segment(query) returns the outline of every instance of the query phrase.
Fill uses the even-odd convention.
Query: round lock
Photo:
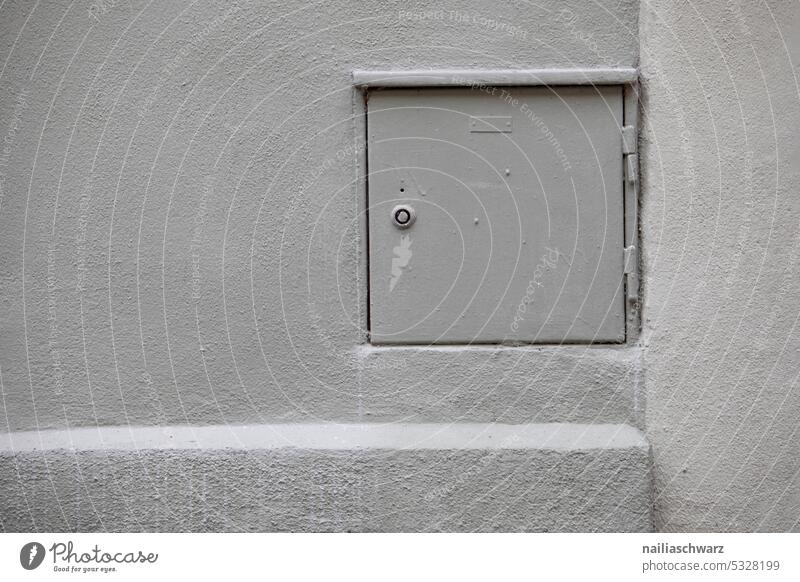
[[[416,214],[413,208],[409,205],[399,205],[394,207],[391,212],[391,218],[395,226],[401,229],[405,229],[411,226],[414,222],[416,218]]]

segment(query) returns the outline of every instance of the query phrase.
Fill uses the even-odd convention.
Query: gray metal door
[[[368,92],[368,201],[371,340],[376,344],[549,343],[624,342],[625,336],[623,273],[623,223],[622,90],[621,86],[568,86],[556,87],[391,89]]]

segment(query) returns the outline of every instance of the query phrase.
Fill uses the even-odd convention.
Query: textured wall
[[[0,529],[16,531],[265,531],[648,531],[652,530],[648,446],[641,432],[626,425],[599,425],[399,424],[288,424],[248,426],[86,428],[63,431],[16,432],[11,439],[0,434]]]
[[[504,3],[329,2],[325,3],[82,1],[77,2],[5,2],[0,9],[0,377],[3,430],[100,425],[311,421],[625,422],[641,425],[640,357],[637,349],[380,350],[364,347],[364,286],[359,258],[355,104],[348,72],[355,68],[608,66],[637,64],[639,7],[636,1]],[[800,164],[797,64],[800,55],[798,3],[787,0],[690,2],[644,1],[641,11],[641,63],[644,86],[642,154],[647,423],[655,457],[657,527],[664,529],[798,530],[800,491],[798,284],[797,270]]]
[[[159,2],[84,0],[77,2],[6,2],[0,9],[0,131],[5,138],[0,215],[0,353],[4,405],[0,426],[11,430],[88,425],[390,420],[548,422],[639,422],[638,354],[612,350],[449,350],[364,351],[364,282],[359,258],[355,101],[350,72],[357,68],[633,66],[638,54],[638,2],[628,0],[519,3],[449,2]]]
[[[332,2],[48,0],[0,3],[0,393],[0,529],[115,530],[430,529],[651,530],[649,446],[640,431],[645,415],[639,347],[376,348],[366,345],[366,268],[361,227],[363,96],[353,88],[353,69],[631,67],[638,61],[638,1],[632,0],[512,2],[400,1]],[[340,442],[340,431],[403,433],[405,440]],[[540,437],[522,441],[498,439],[498,425],[514,432],[527,427]],[[457,442],[435,440],[451,425],[461,429],[476,422]],[[255,427],[251,441],[231,440],[235,425]],[[287,427],[289,436],[269,448],[264,442]],[[120,447],[111,436],[125,433],[132,446]],[[299,435],[323,434],[311,445]],[[19,449],[27,434],[33,446]]]
[[[644,174],[643,225],[645,260],[645,321],[644,328],[648,434],[654,450],[656,527],[665,530],[800,530],[800,393],[797,385],[800,362],[798,255],[800,208],[800,109],[798,79],[800,56],[800,4],[790,0],[681,2],[656,0],[643,3],[641,16],[641,70],[644,86],[643,170]]]

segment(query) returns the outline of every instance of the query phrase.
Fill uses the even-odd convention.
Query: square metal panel
[[[625,341],[623,148],[621,134],[623,111],[623,86],[596,86],[385,89],[369,91],[367,104],[370,315],[371,342],[378,344],[556,343],[616,343]]]

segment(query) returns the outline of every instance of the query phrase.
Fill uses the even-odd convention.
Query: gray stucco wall
[[[632,407],[637,356],[611,350],[365,351],[365,283],[360,251],[356,104],[351,75],[353,69],[461,67],[633,66],[638,56],[638,3],[630,1],[519,4],[370,2],[280,3],[248,2],[88,2],[5,5],[1,21],[3,131],[10,135],[0,214],[1,262],[0,347],[6,413],[0,420],[10,430],[85,425],[395,420],[418,421],[599,421],[640,423],[642,398]]]
[[[645,96],[642,140],[644,197],[642,206],[645,259],[645,307],[644,330],[648,433],[654,452],[656,528],[667,530],[797,530],[800,526],[800,395],[797,384],[800,360],[798,253],[800,209],[800,102],[798,98],[798,64],[800,60],[800,7],[797,2],[708,1],[700,3],[656,1],[642,3],[641,34],[641,71]]]
[[[654,457],[656,528],[667,529],[798,529],[798,308],[797,265],[798,197],[797,3],[785,2],[644,2],[619,0],[519,3],[449,2],[151,2],[87,1],[81,2],[5,2],[0,9],[0,379],[3,433],[48,429],[64,441],[73,427],[208,425],[319,423],[462,423],[509,424],[568,423],[568,434],[581,434],[583,425],[646,427]],[[514,348],[375,348],[365,345],[364,265],[359,230],[358,104],[349,73],[354,69],[637,66],[640,44],[643,85],[642,182],[644,325],[641,346]],[[414,490],[403,502],[437,524],[461,523],[453,508],[479,500],[468,529],[649,529],[648,443],[615,448],[603,437],[556,454],[548,437],[493,455],[468,447],[459,453],[341,450],[332,455],[269,453],[262,448],[179,452],[147,447],[138,454],[88,445],[67,455],[59,450],[2,455],[3,529],[163,528],[184,522],[187,528],[264,529],[287,526],[287,514],[307,529],[414,529],[414,521],[387,521],[378,500],[367,523],[364,499],[395,499],[388,482]],[[530,482],[530,475],[542,475],[543,485],[516,522],[499,520]],[[311,482],[305,506],[287,489],[259,489],[266,466],[279,481]],[[150,524],[120,509],[113,488],[155,507]],[[234,506],[218,494],[211,525],[198,518],[210,492],[230,486],[238,493]],[[137,470],[179,485],[165,501],[158,486],[136,490]],[[435,482],[453,486],[453,498],[438,498],[431,513],[419,496]],[[35,515],[26,504],[26,482],[31,495],[55,496]],[[321,509],[320,518],[309,525],[303,517]]]
[[[644,530],[651,528],[649,447],[640,432],[645,414],[640,350],[636,347],[373,348],[366,344],[366,286],[361,217],[362,102],[351,77],[354,69],[632,67],[638,59],[638,3],[634,0],[517,3],[451,2],[151,2],[5,3],[0,12],[0,109],[5,137],[0,212],[0,367],[3,399],[0,487],[11,492],[3,502],[0,524],[5,529],[311,529],[439,529]],[[286,439],[281,447],[209,441],[201,450],[183,450],[169,435],[187,424],[215,435],[232,426],[257,425],[257,434],[271,434],[287,426],[333,436],[357,422],[370,435],[388,421],[409,429],[429,422],[431,439],[451,424],[475,423],[474,434],[493,437],[500,422],[541,435],[532,440],[507,442],[502,455],[474,445],[471,437],[429,449],[416,442],[374,444],[367,439],[321,448]],[[49,436],[30,452],[19,450],[19,437],[32,429]],[[111,444],[119,427],[130,427],[135,453]],[[80,448],[73,442],[77,427],[105,427]],[[137,439],[149,426],[163,428],[158,446]],[[148,506],[151,520],[125,512],[126,502]],[[177,474],[195,475],[186,486],[163,488]],[[635,435],[626,446],[614,444],[619,431]],[[553,448],[566,434],[575,437],[570,448]],[[198,508],[223,521],[196,520]],[[432,482],[444,493],[427,499]],[[28,496],[43,498],[32,509]]]

